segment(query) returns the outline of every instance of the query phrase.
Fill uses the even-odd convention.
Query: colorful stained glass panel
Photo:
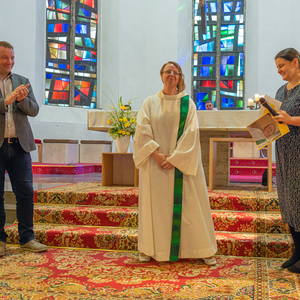
[[[194,49],[193,72],[193,85],[194,91],[193,93],[198,109],[205,109],[205,101],[199,96],[206,92],[208,100],[216,101],[216,93],[217,83],[220,90],[220,109],[242,109],[243,95],[244,91],[243,87],[244,61],[243,57],[244,39],[244,0],[235,0],[229,1],[221,0],[221,19],[217,22],[218,5],[216,0],[206,0],[206,22],[206,34],[202,34],[201,12],[198,8],[199,0],[194,0]],[[220,60],[216,61],[217,54],[216,43],[220,44]],[[216,64],[220,69],[220,78],[216,83]],[[218,25],[221,33],[221,38],[217,43],[216,36]]]
[[[74,88],[74,94],[75,106],[96,108],[97,86],[97,35],[98,13],[98,0],[46,0],[47,14],[47,46],[46,69],[46,89],[45,94],[46,98],[45,103],[49,105],[69,105],[69,85],[65,80],[70,80],[70,59],[75,60],[74,73],[76,82],[81,82]],[[70,44],[74,44],[70,42],[70,32],[72,29],[75,33],[75,38],[74,42],[75,46],[75,54],[74,58],[70,58]],[[75,28],[70,29],[70,21],[71,5],[75,5]]]

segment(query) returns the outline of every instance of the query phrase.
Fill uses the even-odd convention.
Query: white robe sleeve
[[[200,146],[199,136],[198,121],[196,113],[196,107],[193,101],[190,98],[189,103],[189,109],[183,133],[178,141],[175,149],[171,156],[166,159],[184,174],[190,176],[195,176],[197,172],[201,153]]]
[[[143,103],[138,113],[136,131],[133,144],[133,157],[135,164],[136,168],[141,168],[149,158],[150,156],[159,146],[157,142],[153,140],[153,134],[150,122],[150,113],[151,101],[149,97]]]

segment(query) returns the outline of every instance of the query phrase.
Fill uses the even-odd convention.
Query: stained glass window
[[[245,0],[234,0],[230,1],[220,0],[206,0],[206,33],[202,34],[203,30],[201,20],[201,15],[199,7],[199,0],[194,0],[194,41],[193,80],[194,100],[199,110],[205,110],[205,103],[208,99],[213,102],[214,106],[220,109],[244,109],[244,103],[243,98],[244,92],[244,18],[244,4]],[[218,7],[222,10],[218,13]],[[219,33],[219,38],[217,41],[218,31]]]
[[[46,80],[45,103],[49,105],[70,106],[74,106],[90,108],[96,108],[97,86],[97,35],[98,13],[98,0],[46,0],[47,14],[47,27]],[[73,18],[76,24],[72,23]],[[72,6],[75,7],[72,11]]]

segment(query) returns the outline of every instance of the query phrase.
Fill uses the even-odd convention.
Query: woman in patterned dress
[[[300,149],[299,145],[300,141],[300,55],[298,51],[293,48],[288,48],[281,51],[276,55],[275,60],[278,72],[287,83],[280,87],[277,92],[275,98],[282,102],[278,115],[274,119],[282,122],[288,125],[290,132],[276,140],[276,163],[277,185],[279,203],[283,222],[288,223],[295,247],[292,257],[283,264],[281,268],[285,268],[294,273],[300,273]]]

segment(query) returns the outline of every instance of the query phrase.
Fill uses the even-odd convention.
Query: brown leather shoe
[[[36,252],[36,253],[48,251],[48,247],[46,245],[42,244],[36,240],[34,239],[23,245],[20,245],[20,248],[23,250],[27,250],[32,252]]]

